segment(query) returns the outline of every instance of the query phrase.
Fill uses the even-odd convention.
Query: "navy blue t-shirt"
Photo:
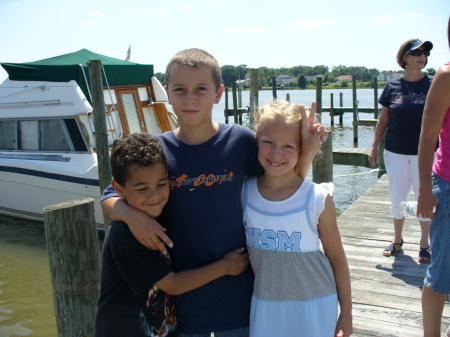
[[[220,124],[218,132],[208,141],[199,145],[188,145],[177,139],[171,131],[156,136],[163,148],[168,160],[169,170],[170,192],[169,200],[163,211],[167,219],[168,234],[175,245],[170,253],[172,257],[172,264],[174,272],[205,266],[222,258],[227,252],[246,245],[240,201],[240,195],[245,176],[254,176],[262,171],[257,159],[257,147],[253,130],[237,125]],[[190,292],[175,297],[179,332],[186,333],[204,333],[242,328],[249,325],[250,306],[254,276],[252,271],[250,267],[240,276],[224,276]],[[103,198],[114,195],[111,191],[104,193]]]
[[[387,130],[385,145],[385,149],[394,153],[408,155],[417,155],[422,122],[422,118],[425,102],[433,77],[426,74],[421,80],[414,82],[407,81],[402,78],[398,78],[388,81],[380,97],[378,102],[382,105],[390,109],[390,118]]]

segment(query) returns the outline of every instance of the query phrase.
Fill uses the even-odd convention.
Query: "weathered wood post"
[[[334,126],[334,109],[333,111],[334,106],[334,102],[333,93],[331,93],[330,96],[330,115],[331,125]]]
[[[101,194],[107,186],[111,184],[112,176],[109,161],[109,152],[107,131],[106,122],[106,108],[103,95],[102,72],[102,65],[100,60],[90,60],[88,63],[88,67],[90,80],[90,84],[92,96],[92,101],[94,120],[95,137],[100,189]],[[109,217],[103,211],[105,233],[106,232],[111,221]]]
[[[290,102],[290,95],[288,92],[286,95],[286,101],[289,102]]]
[[[249,126],[252,130],[254,126],[254,115],[258,112],[259,104],[259,70],[257,69],[251,69],[250,72],[250,114],[249,122],[250,124]]]
[[[242,88],[240,84],[239,83],[238,90],[238,107],[241,108],[242,106]]]
[[[356,82],[356,77],[353,76],[352,81],[352,91],[353,115],[353,120],[355,123],[358,119],[357,105],[358,103],[357,99]],[[353,127],[354,143],[357,144],[358,142],[358,127],[354,122]]]
[[[378,107],[378,84],[377,77],[374,77],[374,82],[373,80],[374,86],[374,119],[378,119],[379,114]]]
[[[225,118],[225,123],[227,124],[229,123],[228,112],[228,90],[229,90],[227,86],[225,89],[225,108],[224,112]]]
[[[272,78],[272,92],[273,100],[276,100],[277,98],[277,93],[276,82],[276,78],[274,75]]]
[[[343,107],[343,94],[342,91],[339,95],[339,107]],[[343,119],[344,113],[342,112],[339,116],[339,124],[342,125],[343,125]]]
[[[237,98],[236,85],[236,81],[234,75],[232,78],[232,93],[233,103],[233,107],[234,123],[237,124],[239,123],[238,113],[237,106]]]
[[[87,337],[94,336],[94,318],[96,305],[100,291],[100,251],[93,205],[94,199],[85,198],[48,206],[44,210],[45,231],[51,276],[58,337],[71,337],[80,336]]]
[[[332,136],[331,131],[328,136],[328,140],[322,144],[321,151],[315,157],[313,161],[313,182],[317,183],[328,182],[333,182],[333,163],[332,140]],[[317,114],[317,118],[318,122],[321,122],[322,106],[322,78],[318,77],[316,80],[316,92]]]

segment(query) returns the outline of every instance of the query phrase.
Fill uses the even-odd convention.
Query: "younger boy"
[[[97,308],[95,326],[96,336],[120,337],[131,336],[136,337],[143,336],[175,336],[176,323],[174,301],[170,295],[177,295],[194,289],[224,275],[236,275],[242,273],[248,265],[248,257],[243,248],[234,250],[215,262],[200,268],[175,273],[171,271],[170,260],[159,252],[150,250],[141,245],[133,236],[125,222],[113,221],[104,243],[101,282],[101,292]],[[120,197],[126,199],[127,204],[153,217],[159,216],[169,197],[169,184],[167,174],[167,162],[161,146],[149,134],[134,134],[117,140],[114,144],[110,160],[114,180],[112,184]]]
[[[250,129],[237,125],[220,124],[212,120],[213,105],[219,102],[224,89],[222,84],[219,64],[213,56],[202,50],[194,48],[182,51],[175,55],[166,68],[166,88],[169,99],[179,123],[179,129],[155,136],[163,147],[168,160],[171,197],[164,212],[167,217],[168,234],[174,244],[171,253],[174,270],[179,271],[202,266],[216,260],[232,249],[246,246],[241,214],[240,195],[245,176],[256,176],[261,170],[257,157],[257,147],[254,134]],[[223,277],[193,291],[176,297],[177,317],[181,336],[209,336],[212,331],[216,337],[236,337],[247,336],[254,276],[250,268],[238,277]],[[137,212],[116,197],[107,189],[102,199],[102,207],[112,219],[121,219],[127,222],[136,238],[147,246],[166,250],[160,239],[170,245],[171,241],[157,223],[142,212]],[[302,133],[302,152],[298,163],[300,176],[306,176],[324,130],[319,128],[312,132],[307,127],[311,123],[306,123]]]

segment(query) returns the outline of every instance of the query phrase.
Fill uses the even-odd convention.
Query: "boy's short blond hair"
[[[265,122],[270,121],[281,121],[287,124],[298,125],[301,129],[302,117],[300,107],[300,105],[291,103],[283,100],[275,100],[265,105],[260,108],[258,114],[255,119],[255,128],[256,136],[258,137],[262,131],[264,126]]]
[[[210,69],[213,80],[215,84],[216,90],[220,87],[222,81],[220,67],[218,61],[210,54],[203,50],[196,48],[191,48],[178,52],[170,61],[167,66],[166,71],[166,85],[168,86],[170,82],[170,76],[171,70],[175,64],[187,66],[193,68],[199,68],[204,67]]]

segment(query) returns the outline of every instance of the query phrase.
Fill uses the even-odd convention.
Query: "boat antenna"
[[[87,89],[89,94],[90,100],[92,103],[92,97],[88,81],[87,80],[87,79],[84,68],[82,65],[83,64],[78,64],[81,68],[85,81]]]

